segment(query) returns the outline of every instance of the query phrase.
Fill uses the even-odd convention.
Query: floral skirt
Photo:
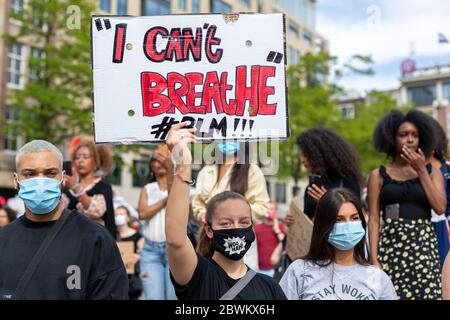
[[[401,218],[393,220],[388,218],[381,231],[379,245],[378,258],[383,269],[390,277],[400,299],[418,300],[441,299],[442,297],[440,268],[436,237],[432,224],[429,220],[421,219],[414,220]]]

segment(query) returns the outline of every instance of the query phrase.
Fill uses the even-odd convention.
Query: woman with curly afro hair
[[[446,209],[446,200],[442,174],[426,161],[435,147],[435,132],[429,116],[417,110],[412,110],[405,114],[398,111],[392,111],[380,120],[374,131],[374,143],[377,150],[386,154],[390,159],[390,163],[372,171],[368,186],[370,259],[372,264],[384,270],[391,278],[398,295],[402,299],[440,299],[442,295],[441,290],[439,257],[436,242],[436,236],[431,223],[431,209],[442,215]],[[380,211],[384,224],[380,232]]]
[[[313,218],[316,208],[317,203],[325,192],[329,189],[339,187],[344,187],[352,190],[357,197],[360,198],[360,185],[362,181],[362,177],[359,164],[359,159],[356,152],[353,147],[337,134],[327,128],[321,127],[315,127],[299,135],[296,142],[299,148],[299,152],[302,164],[310,175],[310,183],[305,191],[304,200],[304,212],[309,218]]]

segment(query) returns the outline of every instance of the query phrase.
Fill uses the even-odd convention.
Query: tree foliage
[[[46,0],[28,0],[22,14],[11,14],[11,18],[19,21],[20,28],[19,33],[5,36],[7,43],[20,43],[41,50],[41,55],[29,58],[25,84],[23,90],[13,90],[8,97],[8,103],[18,116],[16,120],[7,122],[6,129],[12,129],[15,135],[23,136],[26,140],[33,139],[45,139],[59,145],[74,135],[92,135],[92,103],[91,99],[92,81],[90,49],[90,17],[95,9],[95,2],[88,0],[62,0],[58,1]]]

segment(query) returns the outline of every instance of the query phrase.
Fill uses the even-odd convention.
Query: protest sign
[[[117,244],[124,264],[126,269],[127,274],[134,274],[135,270],[135,264],[133,263],[134,251],[134,243],[131,241],[121,241],[117,242]]]
[[[188,122],[190,127],[196,127],[198,141],[225,140],[274,140],[285,139],[289,137],[286,88],[284,14],[244,14],[208,14],[137,17],[115,16],[93,16],[91,21],[92,45],[94,120],[95,142],[100,143],[122,143],[126,144],[164,141],[171,126],[181,121]]]
[[[290,213],[294,215],[295,219],[293,224],[289,228],[287,232],[286,252],[289,258],[293,260],[305,256],[309,251],[313,227],[313,223],[304,213],[299,207],[300,199],[297,197],[293,199],[290,205]]]

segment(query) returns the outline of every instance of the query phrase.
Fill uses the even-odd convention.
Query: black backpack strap
[[[221,297],[220,300],[233,300],[242,290],[254,277],[256,274],[255,270],[249,269],[246,274]]]
[[[51,244],[71,213],[71,211],[64,209],[60,217],[53,226],[48,233],[26,269],[24,273],[20,279],[12,297],[13,300],[20,300],[27,286],[33,275],[43,256]]]

